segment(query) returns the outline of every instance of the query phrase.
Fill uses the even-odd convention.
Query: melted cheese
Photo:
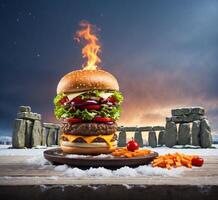
[[[112,138],[113,138],[114,134],[108,135],[90,136],[82,136],[67,134],[63,133],[62,136],[66,137],[70,142],[74,142],[77,138],[81,138],[85,140],[83,141],[86,141],[87,144],[91,144],[96,138],[100,138],[104,140],[108,145],[110,147],[113,145],[111,144],[115,142],[111,142]]]

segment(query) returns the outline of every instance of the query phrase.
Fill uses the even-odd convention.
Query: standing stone
[[[127,142],[126,141],[126,134],[125,130],[121,130],[119,134],[118,141],[118,147],[125,147]]]
[[[196,146],[200,146],[200,122],[201,121],[197,120],[193,122],[191,134],[192,134],[192,145]]]
[[[165,143],[167,147],[171,147],[175,145],[176,145],[177,139],[177,128],[175,122],[167,122],[166,125],[165,141]]]
[[[137,130],[136,130],[134,135],[134,139],[139,145],[141,148],[143,145],[143,140],[141,131]]]
[[[25,120],[21,119],[15,119],[14,129],[13,130],[12,145],[13,148],[24,148],[25,146],[25,128],[26,128],[25,124]]]
[[[187,123],[183,123],[179,125],[178,140],[178,144],[181,145],[185,145],[190,144],[191,135],[190,134],[190,125]]]
[[[206,148],[211,147],[212,145],[212,140],[211,129],[209,123],[207,119],[203,119],[201,122],[200,129],[200,141],[201,147]]]
[[[150,131],[148,137],[148,142],[149,146],[153,147],[151,148],[157,147],[157,141],[156,132],[154,131]]]
[[[48,132],[47,142],[47,146],[51,146],[56,144],[56,139],[55,141],[56,133],[56,129],[54,128],[50,128]]]
[[[32,137],[33,123],[31,120],[25,120],[26,125],[25,138],[25,147],[30,148],[32,147],[31,144]]]
[[[60,139],[61,129],[60,128],[56,128],[56,145],[59,145],[60,143]]]
[[[37,145],[41,145],[42,137],[41,133],[42,127],[41,122],[39,120],[35,120],[33,124],[32,137],[32,147],[36,147]]]
[[[46,146],[47,136],[47,129],[44,127],[42,127],[42,146]]]
[[[165,143],[165,131],[161,131],[159,132],[158,141],[158,145],[163,146]]]

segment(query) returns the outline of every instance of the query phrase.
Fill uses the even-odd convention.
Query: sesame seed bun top
[[[64,76],[59,82],[57,88],[57,94],[64,93],[72,93],[86,91],[95,89],[102,90],[119,90],[119,86],[116,78],[110,73],[106,71],[102,70],[77,70],[69,73]]]

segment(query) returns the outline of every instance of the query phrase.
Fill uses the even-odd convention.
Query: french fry
[[[112,152],[112,155],[116,157],[125,157],[129,158],[134,157],[138,157],[147,155],[151,153],[151,151],[147,149],[140,149],[133,151],[135,152],[130,151],[129,152],[127,148],[118,148],[113,151],[115,152]]]
[[[198,157],[198,156],[187,155],[180,153],[175,153],[173,154],[167,154],[159,156],[153,160],[152,165],[154,167],[160,167],[170,169],[174,167],[176,168],[177,167],[186,166],[184,167],[192,168],[192,159]]]

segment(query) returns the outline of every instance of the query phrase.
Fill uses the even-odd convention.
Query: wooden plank
[[[134,184],[141,185],[200,185],[218,185],[218,176],[203,178],[202,177],[200,182],[198,177],[167,177],[157,176],[138,178],[139,177],[133,178],[107,178],[101,179],[103,178],[95,179],[97,178],[81,179],[75,179],[71,177],[57,177],[59,176],[47,177],[43,176],[43,177],[32,176],[30,177],[0,177],[0,185],[46,185],[51,184],[58,185],[56,184],[63,185],[68,185],[66,184],[75,185],[93,185],[97,184],[106,185]]]
[[[54,166],[49,165],[43,166],[28,164],[26,161],[32,157],[26,156],[0,156],[0,185],[26,185],[57,184],[108,184],[131,184],[154,185],[160,185],[164,184],[171,185],[218,185],[218,158],[215,156],[205,157],[205,163],[203,167],[196,168],[190,169],[185,170],[182,174],[176,177],[150,176],[142,177],[114,178],[103,178],[99,179],[93,178],[85,178],[77,179],[70,177],[65,176],[63,172],[54,171]]]

